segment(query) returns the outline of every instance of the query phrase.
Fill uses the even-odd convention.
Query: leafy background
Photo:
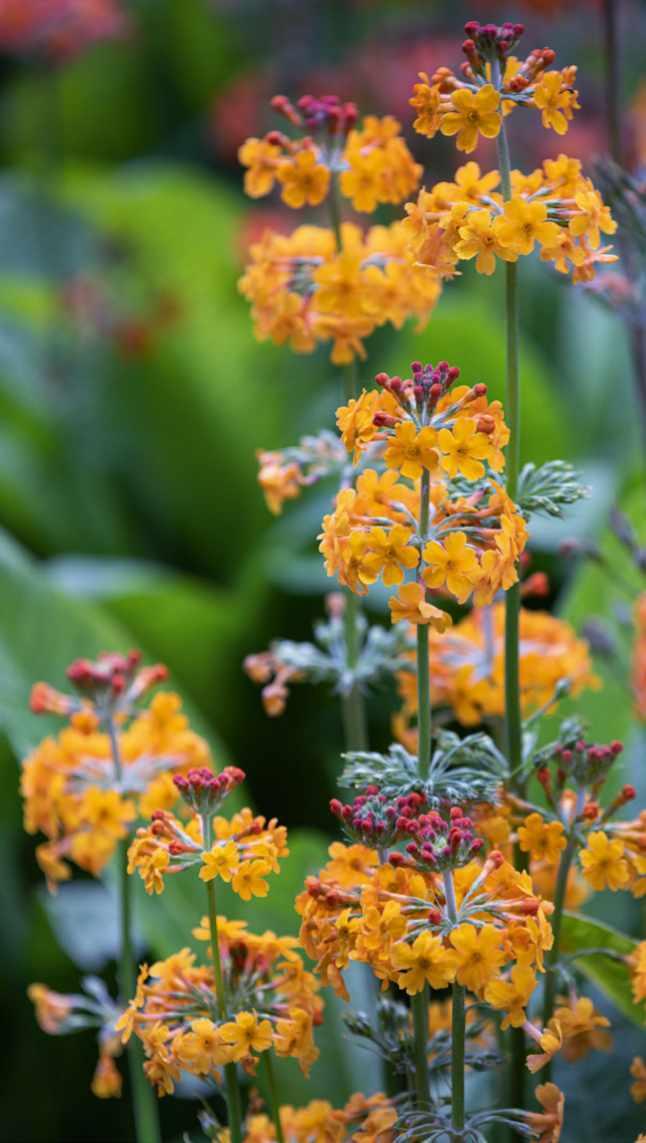
[[[268,899],[244,911],[252,923],[294,932],[293,898],[307,874],[321,864],[332,832],[327,812],[342,743],[333,696],[297,687],[283,721],[266,721],[255,689],[240,672],[241,659],[277,634],[307,639],[327,585],[312,542],[328,493],[318,490],[276,522],[268,516],[255,485],[255,449],[278,446],[331,419],[341,389],[324,355],[301,358],[254,340],[245,304],[235,290],[248,241],[269,214],[243,200],[234,150],[243,137],[271,126],[264,101],[273,92],[336,89],[369,111],[406,113],[406,96],[418,68],[457,60],[461,20],[485,12],[528,23],[528,43],[552,43],[562,62],[578,62],[585,110],[567,141],[568,151],[587,157],[605,150],[598,12],[572,4],[554,21],[528,4],[364,3],[302,5],[286,0],[141,0],[128,6],[132,32],[122,41],[98,44],[61,68],[37,58],[0,57],[0,717],[1,745],[0,855],[5,1043],[12,1047],[2,1074],[2,1137],[11,1140],[127,1140],[128,1116],[118,1103],[97,1104],[87,1090],[95,1056],[91,1035],[50,1041],[37,1030],[24,990],[31,979],[70,991],[82,972],[111,966],[110,890],[82,880],[54,903],[45,899],[17,798],[18,762],[49,728],[26,709],[30,683],[39,678],[62,685],[65,667],[76,656],[135,646],[166,662],[196,724],[210,738],[218,761],[234,760],[248,772],[248,795],[261,813],[276,814],[291,827],[292,858]],[[623,325],[586,292],[569,289],[540,266],[523,266],[523,457],[540,460],[563,456],[581,465],[593,494],[563,525],[539,525],[534,534],[534,566],[550,572],[553,606],[580,627],[594,614],[619,634],[619,657],[598,665],[606,686],[580,703],[596,738],[627,740],[625,772],[644,794],[644,731],[634,722],[629,683],[630,603],[640,584],[606,525],[613,501],[643,523],[644,489],[639,419]],[[377,334],[363,376],[382,368],[401,371],[412,358],[456,360],[468,381],[484,380],[502,396],[504,358],[499,281],[482,281],[469,271],[446,294],[425,333]],[[627,1096],[627,1067],[637,1041],[624,983],[595,960],[590,967],[591,986],[618,1022],[616,1050],[562,1076],[573,1113],[568,1140],[633,1140],[641,1119]],[[309,1093],[341,1100],[351,1091],[379,1083],[375,1061],[347,1042],[332,998]],[[160,901],[139,900],[140,946],[164,954],[186,943],[202,907],[182,878]],[[639,4],[622,4],[623,98],[629,102],[639,82]],[[561,560],[557,545],[571,535],[600,543],[630,591],[598,567]],[[638,936],[640,914],[623,896],[605,894],[590,905],[599,922]],[[195,1127],[195,1097],[164,1101],[164,1131],[169,1139]],[[98,325],[71,314],[68,298],[98,288],[105,320]],[[450,173],[455,156],[440,142],[429,149],[416,142],[432,180]],[[539,160],[554,141],[527,130],[513,140],[524,164]],[[375,740],[387,744],[390,695],[370,699]],[[279,1079],[290,1101],[308,1098],[296,1069],[287,1063]],[[357,977],[354,1000],[368,1003]]]

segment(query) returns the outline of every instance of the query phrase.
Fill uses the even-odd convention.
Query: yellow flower
[[[524,1118],[527,1124],[536,1135],[539,1143],[558,1143],[563,1123],[565,1098],[563,1092],[552,1082],[537,1086],[535,1092],[536,1098],[543,1108],[543,1112],[525,1112]]]
[[[361,257],[357,252],[345,250],[319,268],[313,273],[313,278],[318,288],[316,294],[316,306],[322,312],[339,312],[346,317],[359,317],[362,311],[361,280]]]
[[[109,1052],[101,1052],[95,1070],[91,1084],[91,1091],[98,1098],[117,1098],[121,1095],[122,1083],[122,1078],[113,1058]]]
[[[172,1049],[181,1062],[185,1064],[196,1074],[207,1074],[215,1067],[229,1062],[235,1057],[223,1033],[227,1025],[218,1027],[209,1018],[200,1018],[190,1022],[190,1030],[174,1040]]]
[[[581,853],[580,858],[585,878],[596,891],[608,888],[615,891],[626,885],[629,879],[629,868],[624,856],[624,844],[620,839],[610,840],[603,830],[589,834],[586,847]]]
[[[584,186],[575,193],[575,203],[578,211],[571,219],[569,225],[569,232],[576,237],[585,239],[589,246],[595,251],[599,246],[601,241],[601,231],[605,234],[614,234],[617,229],[617,224],[611,215],[609,207],[605,205],[599,193],[587,179]]]
[[[547,129],[551,128],[560,135],[564,135],[568,129],[568,122],[572,117],[572,109],[577,106],[576,101],[576,94],[564,87],[563,77],[559,71],[550,71],[544,73],[536,85],[533,98],[535,104],[542,112],[541,118],[543,126]]]
[[[587,997],[579,997],[573,1002],[555,1008],[553,1020],[560,1028],[563,1040],[563,1057],[570,1062],[575,1062],[586,1056],[591,1049],[600,1050],[609,1050],[612,1043],[609,1033],[605,1031],[609,1026],[609,1020],[597,1013],[591,1000]]]
[[[419,625],[429,625],[434,629],[441,632],[451,625],[452,620],[448,613],[428,602],[425,597],[425,591],[422,585],[416,582],[402,585],[398,594],[389,600],[392,623],[405,621]]]
[[[376,149],[364,154],[359,151],[352,152],[349,169],[342,171],[339,180],[340,192],[351,201],[355,210],[371,214],[383,198],[382,186],[385,167],[385,157],[382,151]]]
[[[210,851],[203,852],[201,856],[202,864],[199,874],[200,879],[207,882],[219,876],[224,882],[229,882],[237,871],[240,863],[238,849],[234,841],[228,841],[223,845],[216,843]]]
[[[468,546],[466,533],[457,531],[446,536],[441,543],[430,540],[423,549],[423,559],[429,565],[423,573],[425,584],[431,588],[446,586],[459,602],[464,602],[471,592],[480,572],[479,562],[475,550]]]
[[[260,1053],[271,1048],[273,1036],[270,1020],[258,1020],[257,1014],[250,1012],[240,1012],[236,1014],[235,1021],[223,1024],[219,1029],[220,1038],[231,1048],[233,1060],[239,1060],[249,1055],[253,1051]]]
[[[438,455],[434,447],[436,436],[435,431],[428,426],[418,431],[412,422],[407,421],[396,425],[394,435],[384,453],[384,459],[387,467],[398,469],[402,475],[414,480],[421,476],[424,469],[431,471],[437,467]]]
[[[466,923],[459,926],[451,932],[449,939],[457,955],[457,965],[456,978],[459,983],[475,993],[479,993],[491,978],[496,975],[506,956],[501,947],[501,934],[493,925],[487,924],[478,929],[473,925]]]
[[[282,161],[278,168],[277,177],[282,186],[281,198],[288,205],[294,208],[300,208],[305,205],[316,206],[326,198],[330,182],[330,173],[327,167],[319,162],[313,150],[307,148],[297,152],[292,158]]]
[[[491,84],[486,84],[475,93],[463,88],[453,92],[450,97],[453,110],[443,115],[440,130],[446,136],[457,135],[456,145],[459,150],[469,153],[476,148],[479,133],[488,138],[494,138],[500,133],[501,121],[499,109],[500,98],[498,93]]]
[[[244,180],[245,193],[253,198],[262,197],[270,193],[273,188],[277,173],[281,151],[279,147],[265,140],[251,137],[243,143],[238,152],[238,157],[241,164],[249,168],[245,173]]]
[[[524,1023],[526,1018],[525,1009],[531,997],[536,986],[536,975],[527,964],[519,963],[512,968],[509,979],[492,980],[485,987],[485,999],[494,1009],[506,1011],[506,1014],[501,1024],[503,1031],[510,1027],[521,1027]]]
[[[490,195],[500,183],[500,175],[498,171],[494,170],[482,175],[479,164],[474,161],[470,161],[457,169],[455,177],[455,186],[457,190],[460,203],[467,202],[473,205],[481,205],[481,199]]]
[[[560,230],[557,224],[547,220],[547,205],[540,201],[529,202],[519,197],[515,197],[505,203],[504,212],[494,223],[494,229],[500,245],[513,253],[525,255],[532,253],[536,241],[549,246],[558,241]]]
[[[394,947],[392,960],[395,968],[400,971],[396,982],[411,996],[421,991],[427,982],[434,989],[444,988],[455,978],[456,964],[456,957],[454,952],[445,948],[441,940],[427,932],[423,932],[410,944],[402,942]]]
[[[469,480],[476,480],[484,475],[485,470],[481,461],[487,458],[491,450],[487,435],[477,431],[476,422],[468,417],[461,417],[456,422],[452,430],[442,429],[438,432],[437,443],[440,454],[440,465],[452,478],[459,472]]]
[[[419,561],[419,551],[414,547],[410,546],[409,542],[413,534],[413,529],[398,524],[387,530],[381,527],[372,527],[367,535],[370,551],[366,559],[366,566],[370,571],[382,576],[384,584],[388,586],[401,583],[404,577],[404,570],[416,567]]]
[[[419,76],[421,82],[413,86],[413,96],[409,101],[409,105],[415,109],[417,114],[412,126],[416,132],[429,138],[433,137],[439,128],[441,120],[440,111],[440,94],[438,85],[430,85],[427,73],[420,71]]]
[[[243,900],[248,901],[253,897],[267,897],[269,886],[264,877],[271,869],[271,865],[267,860],[259,858],[243,862],[233,874],[232,881],[232,888]]]
[[[497,256],[509,261],[514,261],[516,257],[515,253],[509,251],[500,243],[491,213],[487,208],[468,213],[463,226],[458,227],[460,239],[454,247],[455,252],[462,261],[476,257],[476,271],[487,276],[495,272]]]
[[[560,853],[567,845],[562,824],[558,822],[546,823],[539,813],[533,813],[525,818],[524,823],[518,830],[518,837],[521,850],[530,853],[533,859],[553,863],[558,862]]]

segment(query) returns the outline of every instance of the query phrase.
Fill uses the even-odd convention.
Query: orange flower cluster
[[[289,1105],[283,1105],[280,1110],[280,1121],[285,1143],[350,1143],[394,1143],[397,1112],[390,1100],[380,1092],[368,1097],[356,1092],[349,1100],[343,1109],[335,1109],[328,1101],[316,1099],[303,1108],[297,1109]],[[244,1143],[269,1143],[277,1138],[275,1126],[266,1115],[252,1115],[247,1118]]]
[[[166,876],[194,867],[198,867],[200,879],[207,882],[217,877],[231,884],[232,889],[244,900],[266,896],[268,892],[267,874],[280,872],[279,859],[288,856],[287,831],[272,818],[268,823],[263,816],[254,816],[249,808],[244,808],[229,819],[196,813],[186,824],[167,811],[154,811],[150,826],[139,828],[128,852],[128,873],[139,872],[148,894],[162,894]]]
[[[431,314],[441,290],[437,276],[418,266],[409,251],[409,240],[403,221],[386,226],[374,226],[364,233],[355,224],[345,223],[340,227],[340,246],[332,230],[313,226],[298,226],[289,236],[269,231],[251,249],[251,261],[239,283],[240,291],[251,304],[255,333],[260,340],[270,339],[276,344],[288,343],[296,353],[312,353],[319,342],[332,342],[331,360],[337,365],[365,357],[364,339],[380,326],[389,323],[398,329],[412,316],[423,324]]]
[[[342,103],[335,97],[315,98],[307,95],[298,100],[298,108],[283,96],[276,96],[271,104],[295,127],[308,133],[297,138],[290,138],[278,131],[272,131],[262,139],[250,138],[240,147],[239,160],[246,169],[244,184],[246,193],[253,198],[263,197],[280,185],[282,201],[294,209],[320,205],[330,193],[335,194],[333,183],[337,179],[340,193],[351,202],[355,210],[370,213],[381,203],[401,203],[418,185],[423,170],[414,160],[400,133],[400,125],[394,117],[366,116],[360,129],[356,125],[358,111],[353,103]]]
[[[543,971],[543,953],[551,947],[552,933],[548,918],[552,906],[537,897],[528,874],[518,872],[496,850],[483,862],[475,859],[453,870],[431,871],[431,864],[438,864],[438,838],[445,839],[436,816],[432,823],[436,838],[426,844],[436,850],[434,862],[422,845],[419,860],[409,860],[396,851],[387,862],[381,861],[376,850],[360,844],[348,846],[337,843],[330,847],[331,860],[317,878],[309,878],[304,892],[297,899],[297,910],[302,918],[300,935],[304,949],[314,960],[324,982],[347,998],[342,973],[352,959],[368,963],[384,988],[390,980],[413,996],[427,984],[438,990],[455,981],[504,1014],[503,1027],[523,1025],[525,1009],[537,984],[536,971]]]
[[[615,234],[616,223],[590,179],[583,176],[580,161],[560,154],[557,159],[548,159],[528,176],[517,170],[511,171],[511,196],[505,199],[500,191],[501,177],[498,171],[482,174],[477,163],[471,162],[458,169],[454,182],[439,182],[429,191],[422,189],[416,202],[407,204],[405,226],[414,259],[443,277],[453,277],[460,262],[474,259],[477,271],[486,275],[494,274],[497,258],[512,263],[539,248],[541,260],[552,263],[558,272],[571,275],[574,281],[591,281],[597,264],[617,261],[609,246],[601,246],[601,235]]]
[[[140,971],[136,993],[115,1026],[126,1043],[134,1032],[142,1042],[146,1058],[143,1070],[160,1095],[171,1094],[182,1069],[198,1076],[219,1077],[222,1066],[238,1061],[253,1075],[260,1054],[271,1049],[280,1057],[294,1057],[306,1074],[318,1055],[313,1039],[313,1026],[321,1021],[322,1006],[315,977],[306,971],[294,937],[278,937],[270,931],[259,935],[248,933],[245,922],[218,918],[218,944],[228,1002],[228,1015],[225,1021],[219,1015],[216,980],[213,967],[196,964],[196,955],[185,949]],[[192,933],[199,940],[212,939],[207,917]]]
[[[504,643],[505,611],[503,603],[495,603],[490,607],[476,608],[446,633],[431,632],[429,654],[432,706],[449,709],[463,726],[475,726],[488,719],[504,716]],[[567,682],[569,694],[575,697],[587,688],[598,689],[599,681],[593,672],[587,642],[577,637],[570,624],[546,612],[522,608],[520,614],[520,684],[522,709],[526,715],[550,702],[560,683]],[[403,707],[395,723],[398,737],[408,745],[414,740],[410,722],[417,716],[417,691],[414,675],[404,670],[397,676]]]
[[[377,375],[383,392],[370,391],[338,410],[337,418],[344,442],[356,460],[378,443],[387,470],[381,475],[372,467],[362,470],[353,488],[343,488],[336,497],[334,512],[324,518],[320,547],[329,575],[338,574],[341,583],[361,595],[382,576],[385,586],[402,584],[407,572],[415,571],[417,581],[404,584],[390,603],[393,621],[403,620],[445,628],[449,617],[426,599],[426,590],[444,589],[462,603],[472,595],[477,603],[485,603],[517,581],[516,563],[528,537],[525,521],[501,485],[486,475],[485,463],[496,472],[505,464],[501,449],[509,438],[499,402],[487,403],[485,385],[448,390],[459,371],[443,362],[435,367],[414,362],[411,380]],[[429,520],[420,525],[422,481],[429,481]],[[475,483],[473,492],[458,493],[446,482],[449,477]]]
[[[430,77],[423,71],[410,102],[416,113],[414,128],[421,134],[431,138],[439,131],[446,136],[455,136],[457,149],[468,153],[474,150],[480,137],[495,138],[500,133],[502,118],[521,108],[539,109],[543,126],[562,135],[566,133],[574,112],[579,109],[578,94],[575,88],[577,69],[573,65],[560,70],[548,70],[555,59],[555,52],[550,49],[534,49],[523,61],[510,54],[525,30],[521,24],[483,25],[473,20],[464,26],[467,37],[462,46],[467,61],[459,78],[449,67],[441,67]]]
[[[164,667],[138,669],[138,656],[102,656],[96,664],[74,663],[68,673],[80,692],[80,698],[69,697],[40,682],[32,691],[32,709],[37,712],[49,711],[66,717],[69,721],[56,737],[46,737],[22,764],[21,790],[25,800],[24,823],[28,834],[43,832],[49,840],[37,847],[36,856],[51,888],[71,876],[70,861],[96,877],[105,867],[120,840],[129,834],[137,817],[148,817],[157,809],[173,806],[179,797],[172,774],[182,774],[194,766],[212,767],[212,761],[206,741],[191,729],[178,696],[170,691],[156,694],[147,710],[139,711],[135,704],[166,673]],[[94,691],[90,676],[93,670],[99,678]],[[110,708],[111,728],[106,724],[106,710]],[[106,698],[114,680],[117,689]]]

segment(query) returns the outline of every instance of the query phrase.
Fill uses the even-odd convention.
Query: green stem
[[[214,880],[206,882],[210,936],[210,940],[216,988],[216,998],[220,1019],[225,1022],[228,1017],[227,998],[221,963],[219,944],[217,911]],[[229,1063],[224,1066],[229,1127],[232,1143],[242,1143],[242,1116],[239,1090],[235,1063]],[[211,845],[211,825],[210,820],[206,814],[202,819],[205,849]]]
[[[451,1055],[451,1100],[453,1136],[454,1141],[462,1140],[465,1121],[465,991],[464,987],[454,982],[452,986],[452,1032]]]
[[[425,984],[422,990],[411,998],[411,1005],[413,1017],[414,1041],[415,1089],[419,1111],[429,1106],[429,1086],[427,1053],[428,1039],[428,985]]]
[[[429,625],[420,623],[417,627],[417,664],[418,732],[418,765],[420,777],[424,779],[428,777],[431,756],[432,716],[430,695],[429,646]],[[427,537],[429,517],[430,475],[424,468],[421,480],[420,493],[420,510],[419,533],[423,545]]]
[[[554,902],[554,909],[551,919],[551,923],[553,935],[553,944],[546,958],[546,970],[543,1005],[543,1027],[546,1028],[549,1021],[553,1014],[556,994],[557,978],[556,970],[560,956],[560,949],[562,918],[567,889],[568,876],[576,848],[576,841],[573,822],[571,832],[566,846],[561,855],[557,877]],[[551,1075],[551,1061],[545,1067],[544,1081],[549,1082]]]
[[[277,1088],[273,1063],[270,1052],[268,1051],[263,1053],[262,1058],[268,1084],[272,1114],[275,1130],[277,1143],[285,1143],[285,1138],[282,1127],[280,1116],[280,1101],[278,1097]]]
[[[132,880],[127,871],[129,839],[125,839],[119,846],[119,878],[117,883],[120,941],[118,983],[121,1000],[125,1004],[134,996],[136,985],[136,968],[132,934]],[[160,1143],[161,1138],[159,1124],[157,1100],[143,1070],[144,1057],[140,1041],[135,1037],[131,1037],[127,1050],[135,1126],[135,1137],[138,1143]],[[121,782],[123,770],[118,734],[113,718],[109,717],[106,723],[114,769],[115,786]]]
[[[364,699],[360,687],[355,680],[349,690],[342,695],[342,710],[345,745],[348,751],[366,750],[367,746],[367,734]],[[359,624],[361,611],[358,598],[350,589],[345,589],[344,630],[347,668],[351,672],[356,667],[360,652],[360,635]],[[328,202],[330,218],[338,253],[342,250],[341,214],[336,177],[332,177]],[[343,372],[345,401],[349,401],[357,397],[358,385],[356,363],[353,361]]]
[[[462,1140],[465,1121],[465,988],[455,981],[452,986],[452,1022],[451,1045],[451,1085],[452,1139],[456,1141]],[[458,919],[454,881],[452,871],[448,869],[443,872],[443,881],[448,917],[452,926],[457,924]]]
[[[144,1056],[140,1042],[134,1035],[128,1043],[127,1052],[135,1125],[135,1136],[137,1143],[161,1143],[159,1123],[157,1100],[143,1070]],[[127,854],[129,841],[121,842],[119,853],[120,874],[119,881],[120,944],[119,983],[121,999],[125,1003],[134,996],[136,985],[136,974],[132,935],[132,880],[127,871]]]
[[[517,497],[520,466],[520,428],[521,416],[519,352],[518,268],[516,263],[508,262],[505,266],[506,357],[506,380],[505,413],[510,432],[510,441],[506,451],[506,490],[513,501]],[[505,599],[504,679],[505,683],[505,713],[507,756],[511,772],[515,775],[511,785],[517,794],[524,794],[524,781],[522,775],[522,719],[520,700],[519,659],[520,585],[517,583],[506,591]],[[511,1104],[515,1107],[524,1107],[526,1082],[524,1038],[521,1031],[513,1030],[511,1035],[510,1082]],[[504,120],[498,139],[498,149],[502,192],[506,201],[511,197],[511,161]],[[518,869],[526,868],[526,858],[516,846],[515,859]]]

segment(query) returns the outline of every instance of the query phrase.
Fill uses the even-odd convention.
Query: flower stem
[[[226,1021],[228,1014],[227,998],[220,956],[216,899],[214,882],[212,880],[206,883],[211,948],[216,988],[216,998],[220,1019]],[[226,1099],[229,1123],[228,1124],[232,1143],[242,1143],[242,1119],[240,1099],[235,1062],[224,1065],[226,1092]],[[202,819],[204,846],[209,849],[211,841],[211,824],[207,814]]]
[[[342,694],[342,709],[345,744],[348,751],[366,750],[367,746],[367,736],[364,699],[358,683],[353,681],[350,688]],[[352,672],[356,667],[360,651],[360,638],[359,623],[361,611],[358,597],[349,589],[345,589],[344,630],[346,653],[346,663],[348,671]],[[341,211],[336,177],[332,177],[328,202],[331,225],[334,233],[337,252],[342,252]],[[356,398],[358,389],[356,363],[354,359],[343,371],[345,401],[349,401]]]
[[[268,1084],[272,1114],[275,1130],[277,1143],[285,1143],[285,1138],[282,1127],[280,1116],[280,1101],[278,1097],[277,1088],[271,1053],[267,1051],[263,1053],[262,1058]]]
[[[432,717],[430,697],[429,646],[429,625],[420,623],[417,627],[417,664],[418,730],[418,767],[420,776],[423,780],[428,777],[431,753]],[[422,545],[426,540],[428,531],[430,480],[429,472],[424,468],[422,475],[420,490],[420,511],[419,532]]]
[[[465,991],[464,987],[454,982],[452,986],[452,1028],[451,1051],[451,1100],[453,1135],[453,1140],[458,1141],[462,1139],[465,1120]]]
[[[512,501],[517,498],[520,466],[520,439],[521,405],[519,361],[519,329],[518,270],[517,263],[509,262],[505,265],[506,365],[505,413],[510,432],[510,440],[506,452],[506,490]],[[504,652],[505,708],[507,759],[513,776],[512,788],[521,795],[524,791],[522,772],[522,718],[520,700],[519,657],[520,586],[518,582],[506,591],[505,598],[505,629]],[[510,1092],[512,1107],[524,1107],[526,1081],[524,1036],[521,1029],[512,1029],[510,1039]],[[498,143],[498,150],[502,193],[506,201],[512,197],[510,153],[504,120],[502,120]],[[526,859],[517,845],[515,851],[515,864],[520,869],[526,868]]]
[[[429,1090],[427,1048],[428,1044],[428,985],[425,984],[422,990],[411,998],[411,1005],[413,1017],[414,1041],[415,1088],[418,1110],[426,1108],[429,1103]]]
[[[129,839],[127,838],[119,845],[119,876],[117,884],[120,942],[118,981],[120,996],[124,1004],[134,996],[136,985],[136,969],[132,933],[132,881],[128,873],[128,855]],[[161,1138],[159,1124],[157,1100],[143,1070],[144,1059],[141,1045],[135,1037],[131,1037],[127,1050],[135,1126],[135,1136],[137,1143],[160,1143]],[[119,740],[114,720],[111,716],[106,723],[114,770],[115,785],[120,785],[123,772]]]
[[[546,1028],[554,1009],[557,982],[556,969],[560,956],[561,924],[567,889],[567,883],[570,869],[576,848],[576,840],[573,827],[566,847],[562,852],[558,870],[554,901],[554,909],[551,919],[551,923],[553,935],[553,944],[546,957],[546,971],[543,1004],[543,1027]],[[545,1082],[549,1082],[551,1075],[551,1061],[548,1061],[544,1072]]]
[[[135,1126],[135,1136],[137,1143],[160,1143],[161,1138],[156,1097],[143,1071],[144,1058],[140,1042],[136,1037],[131,1037],[127,1050]],[[120,944],[119,987],[121,998],[124,1003],[134,996],[136,984],[135,962],[132,938],[132,880],[127,871],[128,840],[122,842],[119,851],[120,876],[118,889],[120,920]]]

